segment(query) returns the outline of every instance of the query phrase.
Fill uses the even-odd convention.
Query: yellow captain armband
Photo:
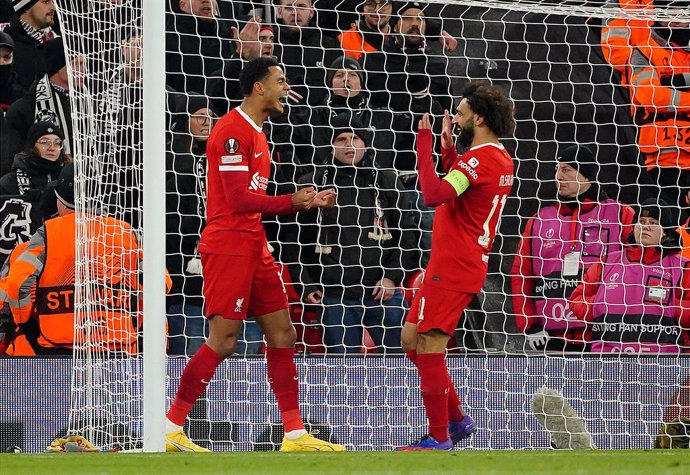
[[[454,169],[443,178],[446,181],[454,188],[458,196],[460,195],[470,187],[470,181],[460,170]]]

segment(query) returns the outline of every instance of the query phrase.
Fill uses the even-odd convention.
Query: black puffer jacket
[[[314,175],[307,175],[300,180],[301,185],[314,184],[320,189],[335,187],[338,193],[337,203],[334,208],[298,214],[299,225],[298,238],[300,245],[286,246],[284,258],[288,263],[293,281],[303,284],[303,295],[307,295],[315,290],[323,289],[325,295],[336,297],[344,295],[357,298],[372,291],[375,285],[381,278],[386,277],[398,284],[403,280],[405,272],[419,267],[418,236],[408,198],[396,176],[390,171],[373,169],[371,156],[365,156],[359,166],[330,165],[319,167]]]
[[[36,229],[42,225],[45,220],[55,215],[57,211],[56,200],[54,192],[48,189],[48,183],[57,179],[62,167],[62,161],[51,162],[35,155],[22,152],[15,156],[12,171],[6,174],[0,178],[0,216],[2,217],[4,229],[0,236],[0,262],[6,257],[16,245],[29,239]]]

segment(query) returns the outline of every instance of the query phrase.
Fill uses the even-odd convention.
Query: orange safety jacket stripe
[[[621,73],[621,82],[630,92],[632,115],[639,126],[638,143],[642,152],[646,154],[646,165],[651,166],[664,166],[690,169],[690,93],[662,85],[662,78],[690,72],[690,53],[677,48],[673,49],[658,43],[652,35],[652,21],[618,18],[609,21],[602,31],[602,51],[607,61]],[[647,0],[638,1],[626,0],[620,2],[623,8],[647,9],[651,7],[651,2]]]
[[[365,53],[374,52],[378,50],[375,47],[365,41],[356,24],[349,29],[338,35],[343,52],[344,51],[345,55],[353,58],[359,61]]]

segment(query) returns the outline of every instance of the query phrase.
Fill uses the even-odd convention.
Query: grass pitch
[[[304,474],[434,474],[463,474],[482,475],[503,473],[518,474],[590,474],[621,475],[644,474],[685,475],[690,473],[690,453],[686,450],[638,450],[632,451],[479,451],[427,452],[365,452],[290,454],[270,452],[220,452],[204,454],[80,453],[52,454],[0,454],[0,471],[3,475],[122,474],[130,475],[219,474],[277,474],[281,475]]]

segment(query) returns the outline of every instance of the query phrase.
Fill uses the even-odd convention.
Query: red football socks
[[[209,383],[213,376],[217,367],[223,360],[218,354],[204,343],[190,360],[183,371],[178,389],[175,397],[167,413],[167,419],[177,425],[182,426],[192,408]]]
[[[417,365],[420,378],[420,384],[422,395],[427,417],[429,421],[429,434],[435,439],[440,442],[446,441],[448,437],[448,372],[445,364],[444,353],[417,354]]]
[[[450,421],[461,421],[464,417],[464,412],[462,411],[461,402],[458,395],[457,391],[452,380],[449,372],[446,365],[446,369],[448,381],[448,415]]]
[[[459,398],[457,391],[451,378],[448,371],[448,405],[449,421],[461,421],[464,417],[464,413],[462,410],[462,403]],[[416,350],[406,352],[406,355],[411,362],[417,366],[417,360],[418,356]]]
[[[294,348],[278,348],[266,347],[267,372],[270,385],[278,403],[278,407],[281,415],[285,432],[304,429],[303,423],[299,407],[299,401],[298,397],[299,385],[294,357]]]

